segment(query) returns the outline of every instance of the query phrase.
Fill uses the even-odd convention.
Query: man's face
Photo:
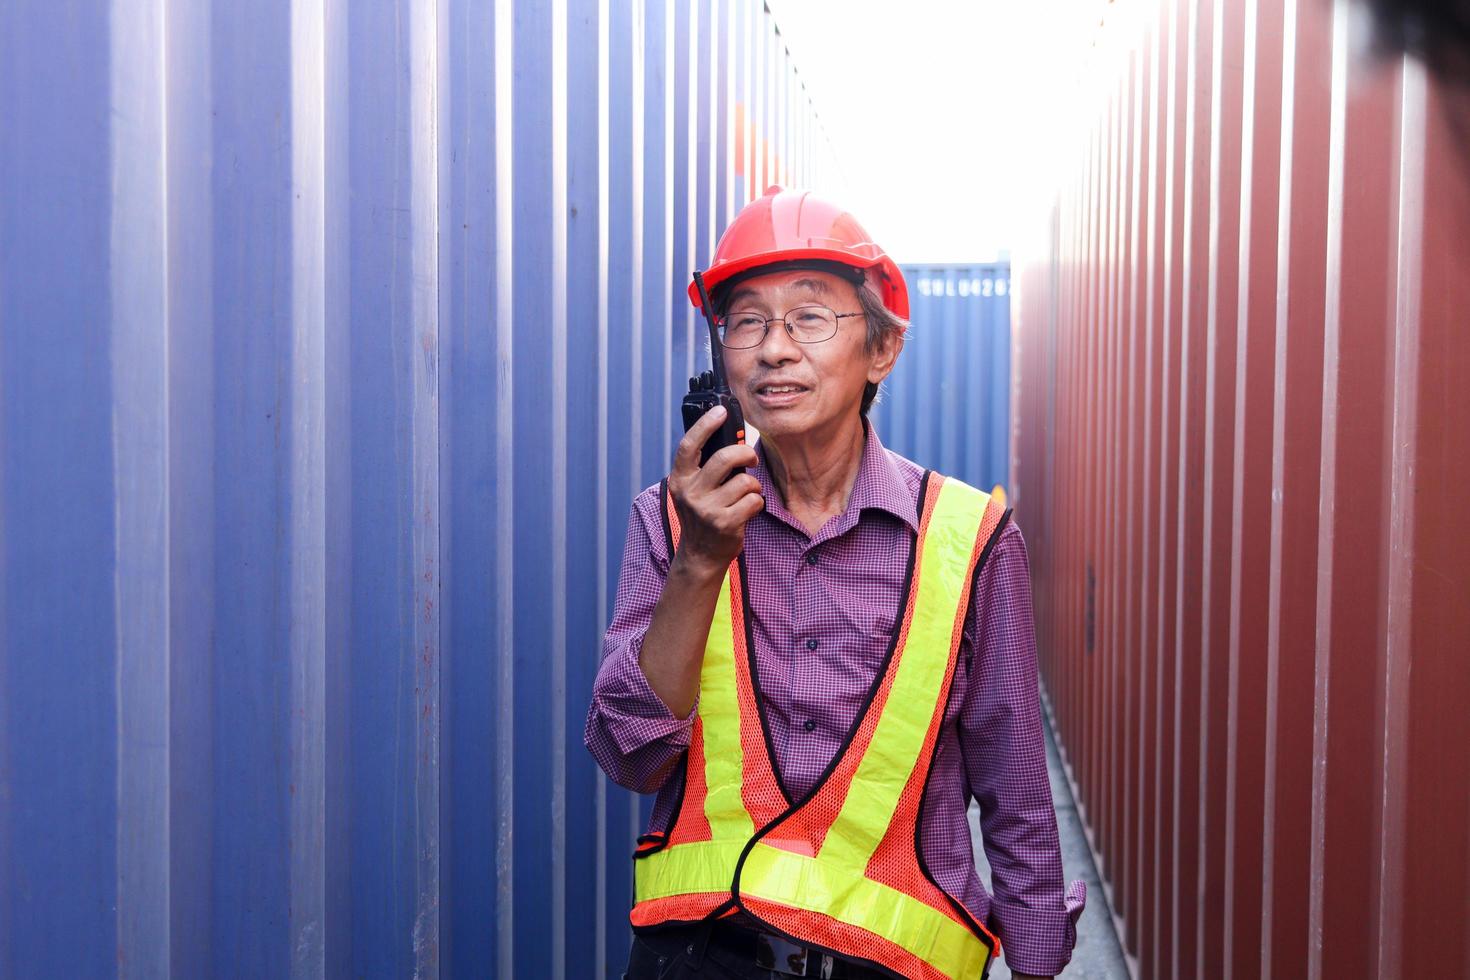
[[[763,435],[778,439],[812,433],[837,426],[858,416],[865,384],[880,382],[890,372],[902,341],[892,337],[880,350],[865,351],[866,318],[858,316],[839,318],[835,336],[816,344],[798,344],[786,330],[774,322],[759,347],[724,351],[731,389],[739,399],[746,419]],[[827,272],[793,270],[754,277],[737,285],[726,306],[728,313],[753,312],[773,320],[798,307],[813,305],[825,306],[840,314],[861,312],[855,285]]]

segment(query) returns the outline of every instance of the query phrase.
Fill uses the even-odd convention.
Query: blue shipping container
[[[1009,263],[972,265],[905,265],[903,270],[910,294],[912,328],[894,370],[869,413],[885,445],[916,462],[985,490],[1008,481],[1011,414],[1010,395],[1011,349]]]
[[[702,348],[683,286],[735,209],[767,183],[824,184],[833,156],[768,11],[743,0],[405,0],[351,5],[335,0],[132,0],[105,5],[15,0],[0,11],[0,977],[614,976],[625,962],[631,859],[640,801],[604,780],[580,742],[631,495],[665,471],[676,433],[674,408]]]

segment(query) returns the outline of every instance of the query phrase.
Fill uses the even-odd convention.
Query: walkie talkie
[[[698,376],[690,379],[689,390],[682,402],[683,423],[686,432],[706,413],[717,405],[724,405],[727,413],[723,423],[704,444],[701,455],[701,466],[706,465],[713,454],[726,446],[745,443],[744,422],[740,404],[730,391],[724,368],[723,347],[718,334],[718,328],[710,300],[705,288],[702,273],[696,270],[693,275],[709,330],[713,371],[704,371]],[[730,474],[744,473],[744,467],[737,467]]]

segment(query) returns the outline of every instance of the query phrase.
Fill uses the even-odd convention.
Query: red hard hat
[[[789,190],[773,184],[763,195],[742,209],[720,237],[711,266],[703,274],[705,284],[717,306],[719,287],[748,271],[775,263],[814,261],[834,262],[864,272],[872,268],[877,274],[882,302],[891,312],[906,319],[909,314],[908,292],[899,266],[874,241],[852,215],[839,206],[808,191]],[[695,308],[700,308],[698,289],[692,282],[688,291]]]

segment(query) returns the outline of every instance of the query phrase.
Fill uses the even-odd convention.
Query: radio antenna
[[[726,394],[730,392],[724,366],[723,345],[719,337],[716,320],[709,297],[704,284],[702,272],[697,270],[692,275],[697,288],[702,309],[706,319],[710,336],[713,376],[716,392]]]

